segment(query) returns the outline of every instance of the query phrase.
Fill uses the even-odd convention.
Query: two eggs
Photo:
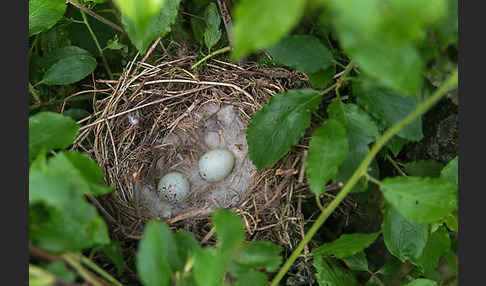
[[[200,177],[209,182],[218,182],[222,180],[232,172],[235,160],[233,155],[229,150],[223,149],[217,149],[206,152],[200,159],[198,163]],[[170,172],[160,179],[158,186],[158,189],[160,193],[160,197],[172,203],[178,203],[184,200],[188,196],[190,187],[189,181],[187,179],[182,173],[176,172]]]

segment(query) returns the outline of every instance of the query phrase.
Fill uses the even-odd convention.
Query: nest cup
[[[309,87],[306,75],[280,68],[272,69],[255,63],[235,64],[214,59],[209,60],[196,70],[190,68],[196,61],[196,56],[184,55],[182,46],[177,56],[170,56],[165,49],[158,51],[154,45],[143,59],[136,58],[129,63],[118,80],[96,80],[97,93],[107,94],[94,103],[94,115],[82,120],[84,124],[74,146],[93,157],[104,171],[106,182],[115,189],[114,193],[96,199],[95,204],[107,218],[112,234],[122,238],[139,238],[147,221],[152,218],[161,218],[171,227],[192,232],[200,241],[211,243],[214,239],[211,231],[210,214],[218,208],[231,209],[241,216],[249,236],[254,240],[269,240],[292,247],[302,238],[303,220],[296,198],[309,194],[307,185],[304,181],[305,146],[296,146],[272,168],[258,172],[249,159],[245,136],[247,126],[253,113],[261,108],[274,95],[292,88]],[[197,162],[204,152],[217,148],[228,149],[235,155],[235,165],[230,175],[220,183],[206,183],[197,173]],[[186,175],[190,182],[191,188],[188,198],[182,203],[174,205],[160,199],[157,184],[162,176],[175,170]],[[153,64],[145,63],[149,56]]]

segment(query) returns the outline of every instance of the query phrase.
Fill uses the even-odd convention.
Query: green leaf
[[[336,67],[333,65],[325,69],[322,69],[316,72],[312,73],[306,73],[313,88],[323,88],[327,86],[328,84],[332,82],[333,77],[336,73]]]
[[[90,56],[82,55],[76,55],[64,58],[63,58],[58,61],[49,68],[45,74],[42,80],[43,83],[49,85],[66,85],[74,83],[84,78],[88,75],[93,72],[97,64],[96,59]]]
[[[443,219],[449,229],[452,231],[457,233],[458,231],[458,214],[457,210],[455,211],[454,211]]]
[[[45,269],[54,274],[55,274],[56,278],[64,282],[74,282],[76,276],[72,271],[68,269],[64,263],[60,261],[56,261],[49,263]]]
[[[215,227],[216,233],[220,244],[219,246],[223,254],[224,253],[233,253],[240,247],[242,242],[243,242],[245,233],[243,223],[240,217],[234,213],[228,210],[222,209],[214,212],[212,220]]]
[[[236,59],[240,58],[256,50],[265,48],[275,44],[293,28],[298,22],[304,12],[306,1],[302,0],[270,0],[264,1],[244,0],[238,2],[234,9],[234,24],[233,28],[234,38],[234,48],[232,56]]]
[[[41,112],[29,117],[29,161],[31,161],[39,154],[42,149],[47,152],[56,149],[66,148],[71,145],[78,134],[79,126],[75,121],[70,118],[54,112]]]
[[[446,253],[450,251],[451,246],[451,242],[449,234],[447,230],[443,226],[436,231],[430,235],[426,246],[423,251],[422,256],[413,262],[421,267],[427,277],[438,267],[440,258]]]
[[[71,45],[71,41],[69,31],[66,24],[59,24],[61,25],[56,25],[50,29],[44,32],[40,36],[40,45],[43,55],[50,53],[54,51]]]
[[[64,0],[29,0],[29,36],[35,35],[43,31],[47,30],[56,24],[63,16],[66,10],[66,4]]]
[[[29,206],[29,239],[32,243],[41,248],[51,252],[74,251],[78,251],[101,244],[108,244],[110,241],[106,225],[102,218],[99,216],[95,207],[86,202],[82,196],[67,189],[66,192],[70,192],[70,199],[65,201],[63,207],[53,207],[40,203]],[[65,176],[64,181],[70,181]]]
[[[216,4],[212,1],[207,7],[205,11],[205,18],[207,25],[204,34],[204,39],[206,46],[209,50],[218,42],[221,37],[222,33],[219,27],[220,27],[221,20],[218,11]]]
[[[274,59],[277,62],[283,65],[296,69],[305,73],[315,73],[320,70],[324,70],[332,66],[333,62],[333,57],[331,52],[316,37],[309,35],[292,35],[281,40],[278,44],[266,49]]]
[[[188,232],[182,231],[180,231],[173,234],[174,238],[174,239],[177,243],[177,248],[179,259],[181,262],[185,263],[200,247],[198,243],[192,234]]]
[[[202,41],[204,37],[204,33],[206,26],[205,22],[199,18],[191,17],[190,22],[191,22],[191,26],[194,38],[198,43],[202,44]]]
[[[83,109],[75,108],[71,108],[64,111],[63,115],[66,116],[70,117],[74,120],[77,121],[82,119],[85,118],[91,114],[87,111]]]
[[[309,146],[308,156],[305,163],[309,186],[316,195],[319,195],[325,192],[325,186],[331,178],[335,176],[340,165],[346,157],[348,150],[348,144],[346,130],[340,122],[333,119],[329,119],[313,133]]]
[[[405,168],[409,176],[426,177],[433,177],[431,178],[439,177],[443,166],[442,164],[434,160],[419,160],[421,161],[416,161],[407,163],[405,164]]]
[[[169,253],[176,251],[175,247],[176,245],[171,232],[165,224],[159,221],[151,220],[148,223],[145,229],[143,238],[139,243],[136,260],[137,266],[137,270],[141,280],[145,286],[157,286],[170,285],[170,280],[175,269],[170,266],[169,262],[171,254]]]
[[[414,112],[417,107],[417,98],[410,96],[402,96],[391,90],[380,86],[368,79],[363,79],[363,83],[354,86],[353,90],[357,96],[357,103],[365,110],[382,123],[385,128],[389,128],[413,112]],[[405,139],[416,141],[423,139],[421,116],[418,119],[398,131],[397,135]]]
[[[411,282],[404,285],[405,286],[435,286],[439,285],[435,281],[428,279],[419,278],[419,279],[414,280]]]
[[[292,146],[296,144],[303,135],[310,124],[311,114],[317,109],[321,102],[322,97],[316,90],[308,89],[296,89],[275,95],[270,100],[262,109],[254,113],[248,127],[246,136],[249,148],[249,154],[252,161],[256,166],[258,170],[262,170],[263,168],[270,167],[289,151]]]
[[[128,53],[128,46],[119,42],[118,36],[116,33],[113,39],[109,39],[107,43],[106,48],[112,50],[121,50],[125,53]]]
[[[457,186],[441,178],[402,177],[384,179],[381,184],[381,189],[383,193],[385,200],[391,204],[405,217],[410,221],[430,223],[435,222],[445,217],[457,208]]]
[[[392,152],[394,156],[398,156],[403,147],[409,142],[409,140],[402,138],[396,135],[395,135],[386,143],[386,147]]]
[[[427,243],[429,235],[429,228],[427,224],[421,223],[410,222],[391,206],[389,206],[385,209],[382,230],[385,244],[390,252],[391,253],[402,261],[419,259]]]
[[[440,20],[434,28],[444,48],[451,44],[457,46],[458,36],[458,1],[454,0],[446,0],[447,3],[446,16]]]
[[[68,152],[63,152],[54,157],[49,160],[49,167],[64,172],[72,178],[79,178],[87,183],[89,189],[83,190],[83,193],[88,194],[97,195],[106,194],[112,191],[113,189],[105,185],[104,180],[104,175],[100,167],[86,155],[75,151],[70,151]]]
[[[320,286],[350,286],[359,285],[356,279],[351,272],[344,268],[339,263],[336,259],[328,258],[324,258],[320,256],[314,256],[313,264],[317,271],[316,276],[317,281]]]
[[[441,173],[440,177],[448,181],[457,185],[458,185],[458,156],[457,156],[449,162],[443,169]]]
[[[209,286],[220,285],[222,278],[224,274],[225,266],[225,260],[222,256],[216,249],[212,248],[208,248],[204,249],[200,249],[196,251],[195,256],[193,268],[193,274],[198,286]]]
[[[129,37],[134,46],[139,50],[141,54],[145,54],[151,42],[160,37],[161,38],[171,31],[171,25],[175,23],[179,7],[180,0],[165,0],[162,9],[159,9],[155,16],[151,17],[145,29],[141,30],[141,26],[137,26],[130,17],[122,15],[122,21]],[[132,2],[137,3],[140,1],[124,0],[127,2]],[[143,4],[134,4],[138,6]],[[161,0],[153,0],[157,2]],[[144,2],[151,0],[141,1]]]
[[[358,271],[364,271],[368,272],[368,264],[365,252],[361,251],[351,256],[346,257],[342,259],[345,263],[351,270]]]
[[[340,166],[334,179],[345,183],[352,175],[356,169],[369,152],[368,144],[378,139],[379,135],[379,130],[376,124],[369,115],[354,104],[344,104],[338,100],[334,100],[328,107],[329,118],[337,120],[345,126],[348,140],[348,152],[345,160]],[[357,192],[366,190],[362,185],[357,185],[353,187],[352,192]]]
[[[444,1],[438,0],[424,2],[417,0],[403,0],[384,3],[380,0],[363,1],[357,0],[342,1],[338,0],[333,0],[325,3],[332,9],[334,27],[336,27],[338,38],[345,52],[355,60],[363,71],[377,79],[386,86],[409,95],[415,95],[422,84],[423,78],[422,72],[423,66],[417,47],[426,37],[425,29],[444,15]]]
[[[117,273],[120,277],[122,275],[124,271],[126,266],[123,255],[123,249],[121,243],[118,241],[112,241],[110,244],[101,246],[96,249],[99,251],[101,251],[108,256],[115,266],[117,271]]]
[[[149,23],[155,16],[163,7],[166,1],[167,0],[139,0],[135,1],[127,0],[114,0],[115,4],[119,9],[123,17],[125,17],[131,21],[136,29],[136,31],[142,34],[145,33],[147,27]]]
[[[278,245],[265,241],[259,241],[257,242],[250,242],[244,247],[242,252],[235,257],[235,261],[240,264],[243,265],[256,268],[265,268],[266,271],[271,272],[276,271],[282,262],[282,258],[280,254],[283,248]]]
[[[260,272],[251,269],[246,272],[238,274],[237,277],[238,285],[241,286],[264,286],[268,285],[268,280],[266,275]]]
[[[355,254],[362,251],[374,242],[380,233],[378,231],[377,233],[365,234],[353,233],[355,234],[343,234],[337,239],[329,243],[326,243],[313,251],[313,256],[328,256],[333,255],[337,258],[345,258]]]

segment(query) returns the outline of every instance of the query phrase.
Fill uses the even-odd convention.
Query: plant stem
[[[79,258],[77,255],[73,254],[65,254],[61,256],[63,257],[63,259],[74,269],[75,269],[82,278],[91,284],[95,286],[103,286],[97,279],[93,277],[91,273],[82,266],[79,262]]]
[[[113,79],[113,75],[106,59],[103,53],[103,51],[99,43],[97,38],[88,22],[85,12],[82,10],[80,10],[80,12],[83,18],[84,23],[87,27],[91,36],[93,39],[99,52],[106,70],[110,79]]]
[[[397,123],[385,132],[373,146],[369,152],[343,188],[324,210],[313,224],[303,239],[298,245],[273,279],[270,286],[276,286],[283,277],[290,267],[298,257],[305,246],[312,238],[320,227],[326,220],[329,216],[347,195],[360,178],[367,173],[367,169],[374,157],[390,138],[403,128],[414,121],[426,112],[440,100],[449,90],[457,85],[458,81],[458,73],[457,68],[441,88],[435,91],[433,95],[417,106],[416,110]]]
[[[394,167],[401,175],[402,176],[407,176],[407,175],[398,165],[392,157],[391,159],[391,156],[387,154],[386,157],[386,158]]]
[[[203,58],[193,65],[192,64],[191,69],[194,69],[202,63],[208,59],[218,54],[224,53],[230,51],[231,49],[231,47],[229,46],[222,48],[211,53]]]
[[[108,20],[99,15],[85,7],[78,3],[74,1],[70,0],[66,1],[80,10],[88,14],[99,21],[111,27],[116,30],[121,31],[119,32],[125,33],[125,32],[122,28]]]
[[[108,273],[102,269],[88,258],[80,254],[81,262],[85,264],[94,271],[96,272],[105,279],[110,282],[114,285],[119,286],[123,286],[123,284],[122,284]]]

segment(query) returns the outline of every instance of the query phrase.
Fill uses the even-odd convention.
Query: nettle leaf
[[[157,286],[170,285],[170,280],[175,269],[171,266],[169,262],[174,255],[173,253],[176,252],[176,243],[169,228],[162,222],[151,219],[145,228],[143,237],[139,244],[136,259],[137,270],[141,280],[145,286]]]
[[[70,176],[72,180],[77,179],[84,181],[87,185],[86,189],[81,190],[82,193],[96,195],[106,194],[114,190],[104,184],[104,175],[100,167],[86,155],[75,151],[65,151],[56,155],[49,160],[48,167],[54,169],[61,171],[66,175]]]
[[[76,251],[102,244],[108,244],[110,241],[108,234],[108,230],[104,221],[98,214],[94,206],[86,202],[84,198],[76,192],[66,188],[64,191],[69,193],[69,199],[64,201],[62,206],[56,206],[39,203],[30,205],[29,210],[29,240],[34,244],[39,247],[52,252],[72,251]],[[65,185],[69,178],[64,176],[64,180],[59,178],[60,185]],[[33,188],[29,181],[29,189]]]
[[[443,169],[441,172],[440,177],[448,181],[457,185],[458,185],[458,156],[457,156],[449,162]]]
[[[336,73],[336,67],[333,65],[325,69],[322,69],[316,72],[312,73],[306,73],[313,88],[323,88],[327,86],[328,84],[332,82],[333,78],[333,77]]]
[[[64,282],[73,282],[76,278],[76,274],[74,274],[71,270],[66,267],[65,263],[64,263],[60,261],[56,261],[49,263],[45,269],[57,276],[55,277]]]
[[[245,233],[243,223],[240,217],[236,214],[228,210],[222,209],[214,212],[212,220],[220,244],[219,247],[222,253],[231,254],[238,250],[242,243],[243,242]]]
[[[336,28],[339,41],[343,48],[359,65],[361,69],[378,80],[386,86],[409,95],[415,95],[421,86],[423,79],[422,71],[424,66],[416,46],[425,39],[425,29],[444,14],[444,1],[438,0],[425,2],[417,0],[409,1],[396,1],[388,2],[384,6],[381,0],[364,1],[356,0],[344,1],[334,0],[325,3],[330,7],[334,17],[333,21]]]
[[[184,263],[200,248],[199,244],[192,234],[188,232],[182,231],[178,231],[180,232],[173,233],[174,240],[177,242],[177,253],[178,251],[179,260],[183,263]]]
[[[430,177],[434,178],[435,177],[439,177],[443,166],[442,164],[434,160],[418,160],[420,161],[409,162],[404,165],[408,175],[411,176]]]
[[[385,200],[391,204],[405,217],[410,221],[430,223],[435,222],[447,216],[453,211],[457,209],[457,186],[443,179],[439,178],[405,177],[385,178],[381,184],[381,189],[383,193]]]
[[[333,58],[332,54],[326,46],[322,44],[318,38],[310,35],[293,35],[285,38],[275,45],[266,49],[274,59],[274,60],[283,65],[296,69],[305,73],[315,73],[321,70],[327,69],[333,65]]]
[[[70,46],[71,44],[70,34],[66,24],[62,24],[54,26],[48,30],[43,32],[40,36],[40,46],[43,54],[47,54],[64,47]]]
[[[356,105],[354,104],[344,104],[338,100],[334,100],[328,107],[329,118],[334,119],[342,123],[345,127],[348,140],[348,153],[343,163],[339,166],[338,171],[334,179],[338,181],[346,182],[351,176],[369,152],[368,144],[378,139],[379,135],[379,130],[376,124],[370,116]],[[360,185],[358,184],[352,188],[352,192],[357,192],[366,190]]]
[[[357,96],[357,103],[360,106],[383,124],[385,128],[389,128],[407,116],[415,110],[417,106],[417,98],[410,96],[402,96],[391,90],[380,86],[368,79],[364,79],[362,83],[354,86],[353,89]],[[420,141],[423,137],[421,116],[418,119],[398,131],[397,135],[405,139],[415,141]]]
[[[58,49],[57,49],[45,55],[40,59],[40,63],[43,68],[48,69],[54,64],[60,60],[73,56],[90,56],[91,58],[91,54],[86,50],[76,46],[68,46]]]
[[[251,269],[243,273],[238,274],[237,279],[239,284],[237,285],[242,286],[264,286],[268,285],[268,280],[266,275],[260,272]]]
[[[265,268],[266,271],[271,272],[276,271],[282,262],[282,258],[280,254],[282,250],[281,246],[265,241],[259,241],[257,242],[251,242],[245,245],[244,250],[235,257],[235,261],[240,264],[246,266],[254,268]]]
[[[298,22],[303,14],[306,3],[304,0],[270,0],[266,1],[244,0],[238,2],[234,9],[234,24],[233,28],[234,42],[233,58],[238,59],[256,50],[265,48],[275,44],[293,28]]]
[[[126,0],[114,0],[115,4],[119,9],[123,17],[125,17],[131,21],[136,28],[137,32],[144,34],[146,27],[152,19],[163,7],[166,0],[140,0],[136,1]]]
[[[435,281],[428,279],[418,278],[420,279],[416,279],[411,282],[404,285],[405,286],[435,286],[439,285]]]
[[[84,78],[88,75],[93,72],[97,65],[96,59],[90,56],[84,55],[75,55],[61,59],[51,66],[46,72],[41,82],[48,85],[66,85],[74,83]]]
[[[209,50],[220,40],[222,33],[220,27],[221,20],[218,11],[216,4],[212,1],[207,7],[205,11],[205,18],[207,25],[204,34],[204,39],[206,46]]]
[[[31,161],[39,154],[42,149],[47,152],[56,149],[66,148],[72,144],[78,133],[79,126],[75,121],[68,117],[54,112],[41,112],[29,117],[29,161]]]
[[[296,144],[303,135],[310,124],[311,115],[318,107],[322,101],[322,97],[317,90],[309,89],[296,89],[275,95],[270,100],[262,109],[255,112],[248,126],[246,137],[248,142],[250,158],[259,171],[264,168],[270,167],[289,151],[292,146]]]
[[[458,211],[456,210],[454,211],[443,219],[448,228],[452,231],[457,233],[458,231]]]
[[[308,156],[305,163],[306,171],[308,179],[308,183],[312,191],[317,195],[319,195],[325,192],[325,186],[332,177],[336,175],[338,167],[339,167],[346,157],[348,150],[348,144],[346,130],[343,125],[336,120],[332,119],[329,119],[313,133],[309,146]]]
[[[155,15],[151,17],[145,29],[142,30],[127,16],[122,15],[122,22],[133,45],[139,50],[141,54],[145,54],[151,42],[160,37],[163,37],[171,31],[171,25],[175,23],[179,7],[180,0],[165,0],[162,7]],[[139,2],[137,1],[125,0],[128,2]]]
[[[410,141],[396,135],[395,135],[386,143],[386,147],[392,152],[395,157],[398,156],[403,147]]]
[[[338,260],[331,258],[325,258],[321,256],[314,256],[313,260],[313,264],[317,271],[316,276],[317,283],[321,286],[340,286],[344,285],[349,286],[359,285],[357,280],[351,272],[342,266],[340,264]]]
[[[63,16],[66,10],[66,4],[64,0],[29,0],[29,36],[32,36],[47,30],[56,24]]]
[[[385,244],[390,252],[404,263],[407,260],[416,260],[421,256],[429,237],[429,228],[428,224],[411,222],[404,217],[392,206],[387,206],[384,212],[384,217],[382,225],[382,230]]]
[[[353,255],[343,258],[342,259],[347,266],[352,270],[357,271],[368,271],[368,263],[365,252],[361,251]]]
[[[223,276],[225,271],[225,260],[217,249],[211,248],[207,248],[203,249],[200,249],[195,252],[195,255],[193,269],[193,274],[198,286],[209,286],[220,285]]]
[[[328,256],[333,255],[337,258],[345,258],[355,254],[362,251],[374,242],[380,233],[378,231],[377,233],[365,234],[360,234],[356,233],[352,234],[343,234],[337,239],[329,243],[326,243],[313,251],[313,256]]]
[[[424,272],[425,276],[429,277],[430,274],[438,267],[440,258],[445,254],[450,251],[451,245],[451,240],[448,231],[444,227],[440,227],[438,230],[430,234],[427,244],[423,251],[422,255],[417,259],[412,262],[421,267]]]
[[[122,275],[126,267],[125,261],[124,261],[122,244],[118,241],[112,241],[110,244],[101,246],[97,248],[97,250],[102,252],[108,256],[115,266],[117,271],[117,273],[120,277]]]

